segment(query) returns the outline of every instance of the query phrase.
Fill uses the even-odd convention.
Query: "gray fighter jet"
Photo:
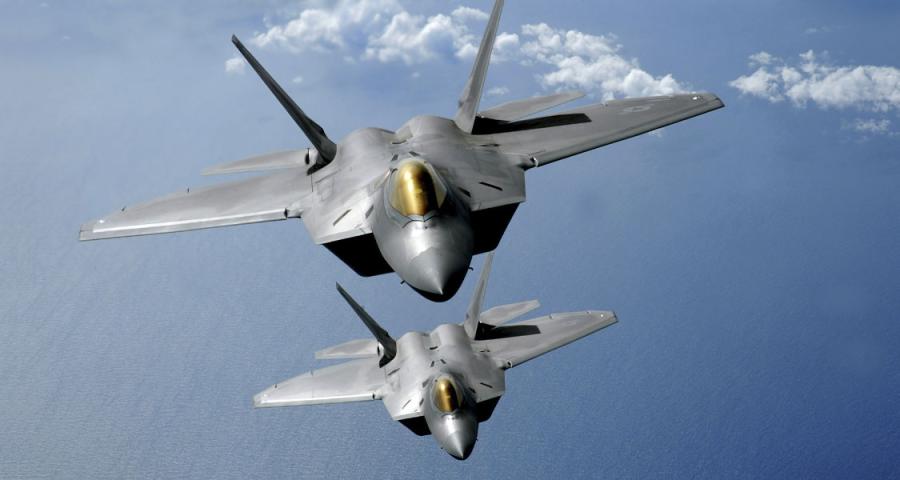
[[[314,241],[325,246],[361,276],[371,276],[395,271],[403,281],[429,299],[442,302],[454,296],[466,274],[473,255],[495,250],[518,205],[525,200],[525,171],[717,109],[724,105],[714,94],[696,93],[609,101],[541,117],[535,114],[584,96],[574,91],[515,101],[479,112],[478,107],[504,1],[496,1],[454,119],[417,115],[396,131],[373,128],[358,129],[336,144],[294,102],[236,37],[231,40],[311,142],[314,148],[268,154],[211,168],[204,174],[221,174],[281,170],[274,174],[198,189],[188,189],[150,202],[132,206],[81,227],[80,240],[162,233],[295,218],[301,218]]]
[[[482,305],[493,256],[489,253],[463,324],[442,324],[430,333],[410,332],[395,340],[338,284],[337,289],[376,338],[351,341],[317,352],[317,359],[355,359],[350,361],[307,373],[270,387],[253,398],[256,407],[292,406],[376,400],[381,399],[391,416],[419,435],[431,434],[446,452],[458,459],[465,459],[470,455],[477,437],[479,423],[488,420],[505,389],[505,371],[617,322],[616,314],[609,311],[589,311],[555,314],[511,324],[507,322],[538,307],[536,300],[494,307],[482,313]]]

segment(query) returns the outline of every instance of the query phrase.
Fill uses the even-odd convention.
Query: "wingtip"
[[[699,92],[695,95],[698,95],[704,100],[711,103],[717,104],[716,108],[723,108],[725,105],[719,96],[714,93],[710,92]]]
[[[611,315],[610,324],[613,324],[618,323],[618,317],[615,311],[610,310],[610,311],[606,312],[610,315]]]
[[[78,236],[79,241],[87,241],[95,239],[96,237],[93,230],[93,226],[95,225],[95,222],[85,223],[85,224],[81,225],[79,232],[79,238]]]
[[[239,39],[236,35],[237,34],[232,34],[231,38],[231,42],[235,45],[242,45],[241,41]]]

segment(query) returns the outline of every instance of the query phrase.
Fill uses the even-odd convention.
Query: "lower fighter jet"
[[[235,36],[233,43],[311,142],[312,148],[267,154],[208,169],[204,174],[224,174],[281,170],[275,173],[204,188],[187,189],[149,202],[127,207],[82,226],[79,239],[84,240],[185,231],[206,228],[300,218],[316,244],[322,244],[362,277],[396,272],[405,283],[430,300],[445,301],[458,292],[473,255],[495,250],[519,204],[525,201],[525,171],[724,107],[720,99],[711,93],[694,93],[607,101],[540,117],[535,115],[584,96],[580,92],[565,92],[519,100],[479,111],[479,105],[504,1],[496,1],[454,119],[423,115],[414,117],[396,131],[374,128],[357,129],[337,144],[301,109]]]
[[[419,436],[431,434],[443,450],[460,461],[469,457],[476,441],[479,423],[488,420],[505,390],[505,371],[617,322],[616,315],[610,311],[586,311],[554,314],[511,324],[506,323],[538,307],[536,300],[494,307],[482,313],[482,305],[493,256],[489,253],[463,324],[442,324],[429,333],[410,332],[395,340],[338,284],[337,289],[376,338],[351,341],[317,352],[316,359],[350,359],[354,360],[306,373],[268,388],[254,397],[255,407],[293,406],[375,400],[381,399],[393,419],[399,421]]]

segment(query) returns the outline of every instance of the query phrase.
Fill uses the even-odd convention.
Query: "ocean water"
[[[197,175],[204,166],[266,151],[304,146],[302,138],[254,78],[223,79],[220,59],[230,51],[213,43],[169,57],[152,48],[169,45],[160,35],[115,47],[98,39],[46,54],[47,45],[21,36],[0,80],[0,221],[0,478],[400,478],[404,477],[739,478],[891,478],[900,473],[900,369],[900,165],[894,139],[839,139],[805,113],[758,109],[719,88],[728,108],[665,130],[661,138],[643,136],[528,173],[528,201],[521,206],[497,252],[486,305],[539,298],[544,306],[534,315],[582,309],[614,309],[619,324],[507,373],[508,389],[466,463],[442,453],[430,437],[417,437],[392,420],[378,402],[299,408],[253,410],[251,395],[273,383],[317,367],[312,352],[368,333],[333,289],[338,280],[394,335],[461,320],[477,275],[470,275],[457,297],[445,304],[430,304],[390,276],[360,279],[323,248],[314,246],[299,222],[281,222],[171,235],[78,243],[78,224],[130,203],[212,180]],[[341,123],[345,109],[326,110],[322,91],[298,93],[336,136],[370,123],[395,128],[417,110],[405,105],[377,111],[380,100],[350,88],[341,102],[359,105],[358,118]],[[35,64],[28,55],[39,50],[47,56]],[[128,57],[134,49],[148,52],[145,58]]]

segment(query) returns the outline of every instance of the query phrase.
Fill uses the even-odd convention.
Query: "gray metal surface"
[[[310,154],[310,150],[294,150],[270,153],[207,168],[202,171],[202,175],[215,175],[254,172],[292,168],[300,168],[305,166],[309,166],[308,161]],[[316,151],[312,150],[313,155],[316,155]]]
[[[381,399],[392,418],[402,422],[417,434],[431,433],[442,448],[456,458],[465,459],[471,453],[477,434],[478,423],[489,418],[498,399],[505,391],[505,370],[611,325],[618,320],[611,311],[561,313],[501,326],[485,324],[480,311],[493,253],[490,253],[463,324],[442,324],[429,333],[409,332],[396,340],[396,354],[387,363],[383,362],[385,352],[359,339],[320,351],[318,358],[352,357],[360,353],[367,357],[309,372],[272,386],[254,396],[254,405],[258,407],[289,406],[374,400]],[[452,411],[442,410],[435,387],[441,383],[448,378],[457,393]],[[485,312],[504,312],[495,316],[507,322],[515,313],[524,313],[537,303],[530,301],[492,309]],[[386,337],[386,332],[369,317],[363,320],[376,337]],[[360,307],[345,292],[341,292],[356,312]]]
[[[318,360],[351,359],[366,358],[378,356],[380,352],[379,344],[377,340],[373,339],[356,339],[315,352],[315,358]]]
[[[513,304],[503,305],[493,307],[485,311],[480,314],[480,321],[488,324],[497,326],[502,325],[508,322],[540,307],[539,301],[535,300],[529,300]]]
[[[462,283],[473,255],[495,249],[519,203],[526,201],[525,171],[569,156],[637,135],[722,107],[722,103],[714,94],[702,93],[619,100],[582,107],[557,114],[519,119],[579,97],[580,93],[565,93],[507,103],[476,115],[478,105],[503,2],[497,0],[455,120],[432,116],[415,116],[395,132],[376,128],[359,129],[334,145],[319,125],[305,115],[239,41],[234,42],[317,148],[265,155],[211,168],[206,174],[245,172],[284,169],[274,174],[199,190],[181,192],[134,207],[128,207],[81,227],[80,239],[85,240],[172,232],[300,217],[314,241],[325,246],[360,275],[369,276],[395,271],[403,281],[427,298],[440,302],[452,297]],[[446,202],[424,215],[404,216],[390,204],[396,168],[405,162],[420,162],[435,171],[435,184],[446,190]]]
[[[504,0],[496,0],[486,27],[472,70],[459,99],[459,107],[454,120],[461,131],[468,133],[472,131],[489,65],[502,11]]]
[[[718,97],[710,93],[691,93],[685,94],[617,100],[562,112],[558,115],[583,114],[589,118],[589,122],[550,128],[496,134],[492,136],[495,142],[504,145],[505,149],[518,152],[536,160],[535,166],[542,166],[552,162],[641,134],[720,108],[725,106]]]
[[[165,233],[276,220],[300,216],[306,198],[311,191],[309,178],[301,171],[293,170],[264,177],[260,177],[199,189],[189,189],[149,202],[129,207],[124,207],[119,211],[102,219],[83,225],[80,232],[80,240],[87,240],[159,233]]]
[[[496,120],[509,122],[521,119],[566,103],[576,100],[585,96],[584,92],[564,92],[543,96],[511,101],[483,111],[478,114],[479,117],[488,118]]]

